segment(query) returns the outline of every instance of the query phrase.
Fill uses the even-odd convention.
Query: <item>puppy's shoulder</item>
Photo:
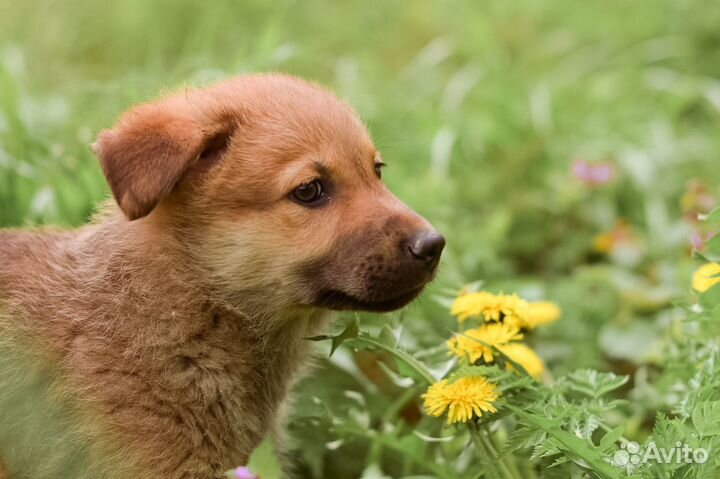
[[[0,230],[0,260],[4,266],[10,266],[14,262],[21,262],[25,260],[44,255],[49,253],[55,249],[56,245],[68,237],[69,233],[54,229],[46,229],[20,230]]]
[[[10,291],[25,283],[27,279],[56,270],[58,266],[69,266],[72,261],[72,245],[87,233],[83,230],[66,231],[57,229],[44,228],[32,230],[0,230],[0,294]]]

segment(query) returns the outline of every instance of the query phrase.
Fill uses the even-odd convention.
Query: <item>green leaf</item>
[[[720,304],[720,283],[714,285],[700,295],[700,305],[706,310],[711,310]]]
[[[701,436],[715,436],[720,435],[720,401],[703,401],[696,404],[691,416],[693,424]]]
[[[383,473],[381,469],[377,464],[374,463],[367,466],[360,479],[392,479]]]
[[[623,476],[621,470],[614,467],[604,460],[601,450],[594,447],[586,441],[562,429],[555,420],[532,413],[512,405],[505,406],[511,410],[521,421],[534,427],[544,431],[555,440],[558,448],[571,456],[575,456],[587,465],[597,476],[607,479],[619,479]],[[573,462],[578,463],[577,459]]]
[[[392,329],[386,324],[381,329],[378,339],[389,347],[397,347],[397,340],[395,335]]]
[[[705,248],[702,253],[705,258],[712,262],[720,262],[720,235],[716,235],[709,240],[705,243]]]
[[[715,228],[720,229],[720,206],[714,209],[702,219],[710,226]]]
[[[270,438],[265,438],[257,448],[252,453],[248,462],[248,468],[253,474],[257,475],[263,479],[282,479],[282,469],[278,460],[274,445]]]
[[[636,364],[641,364],[660,354],[664,345],[662,337],[656,325],[648,321],[632,321],[627,324],[609,323],[602,328],[598,340],[603,352],[613,359],[630,361]]]
[[[596,399],[622,386],[629,380],[629,376],[619,376],[612,373],[607,373],[589,369],[573,371],[563,378],[563,383],[567,385],[570,389],[581,393]]]
[[[428,384],[432,384],[436,381],[434,377],[427,367],[421,362],[405,351],[397,347],[393,347],[389,346],[382,341],[364,332],[360,332],[356,337],[352,339],[352,343],[364,347],[369,347],[379,349],[388,352],[395,358],[400,372],[414,378],[422,381]]]
[[[376,363],[385,373],[392,382],[396,385],[402,387],[407,387],[413,384],[413,379],[406,374],[400,374],[392,369],[381,360]],[[409,380],[410,384],[407,384]]]
[[[435,477],[442,479],[461,479],[454,470],[451,465],[437,461],[435,457],[427,454],[426,443],[420,438],[414,435],[410,434],[400,437],[392,433],[381,433],[373,436],[373,440],[379,445],[400,454],[411,462],[418,464],[423,468],[433,472]],[[367,430],[354,427],[346,423],[337,426],[336,430],[348,436],[353,436],[357,438],[363,439],[367,438],[368,432]]]
[[[621,438],[623,433],[625,429],[625,425],[620,425],[605,434],[600,441],[599,450],[606,451],[612,448],[617,441]]]
[[[312,341],[320,341],[331,340],[331,347],[330,356],[332,356],[338,347],[344,342],[357,337],[359,332],[359,328],[357,318],[356,318],[339,334],[334,336],[330,335],[322,335],[304,338],[307,340]]]

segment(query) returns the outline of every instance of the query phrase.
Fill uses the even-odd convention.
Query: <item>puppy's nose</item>
[[[408,249],[414,258],[421,260],[429,264],[433,264],[438,260],[445,245],[445,239],[442,235],[435,231],[425,231],[414,234],[408,241]]]

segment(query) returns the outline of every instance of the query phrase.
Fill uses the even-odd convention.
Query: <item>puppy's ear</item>
[[[131,110],[123,116],[113,129],[101,132],[93,148],[100,161],[101,166],[116,201],[129,220],[134,220],[148,215],[155,207],[174,187],[193,163],[202,156],[219,153],[229,143],[230,131],[229,121],[209,122],[196,116],[186,105],[166,101],[142,105]]]

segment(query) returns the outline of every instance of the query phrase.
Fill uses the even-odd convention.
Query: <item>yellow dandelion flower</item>
[[[701,293],[708,290],[720,281],[720,264],[716,263],[707,263],[696,270],[693,275],[692,282],[692,288]]]
[[[462,335],[458,335],[449,340],[447,343],[451,353],[461,358],[466,358],[471,364],[482,358],[487,363],[494,361],[494,352],[490,345],[497,348],[506,345],[512,341],[522,339],[522,335],[517,327],[513,325],[502,323],[490,323],[479,327],[479,328],[467,330]]]
[[[612,233],[603,233],[595,236],[592,241],[593,249],[600,253],[606,254],[612,251],[613,247],[615,243],[614,237]]]
[[[537,353],[525,344],[524,343],[514,342],[503,346],[499,346],[498,349],[510,359],[524,368],[529,375],[537,379],[541,377],[545,368],[544,363]],[[512,364],[507,363],[507,370],[513,370]]]
[[[598,252],[603,254],[607,254],[611,253],[619,247],[623,245],[631,244],[637,241],[637,238],[632,228],[627,221],[620,219],[622,220],[617,221],[614,227],[610,230],[595,236],[593,240],[593,249]]]
[[[558,320],[561,314],[560,308],[554,303],[547,301],[541,301],[539,302],[529,303],[522,322],[521,327],[532,329],[538,326],[548,324]]]
[[[504,318],[510,321],[518,321],[523,319],[527,307],[527,303],[516,295],[494,294],[486,292],[477,292],[458,296],[452,306],[451,313],[455,316],[457,316],[460,323],[471,317],[482,317],[487,321],[499,321]]]
[[[440,417],[447,411],[448,415],[447,420],[448,424],[460,422],[466,422],[474,416],[481,417],[483,413],[493,413],[497,411],[493,404],[500,396],[494,384],[482,377],[463,377],[451,383],[447,380],[442,380],[430,386],[423,396],[425,409],[430,416]]]

